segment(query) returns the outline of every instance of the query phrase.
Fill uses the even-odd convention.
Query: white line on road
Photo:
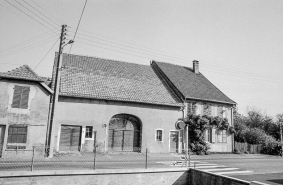
[[[251,171],[232,171],[230,172],[215,172],[214,174],[220,175],[227,174],[236,174],[249,173],[254,173]]]
[[[220,171],[226,171],[233,170],[237,170],[240,168],[217,168],[219,169],[215,168],[217,169],[203,169],[201,170],[207,172]]]

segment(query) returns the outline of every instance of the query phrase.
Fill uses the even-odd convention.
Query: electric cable
[[[35,70],[41,63],[48,54],[58,41],[60,38],[58,38],[52,46],[41,60],[36,66],[34,69]]]
[[[6,0],[5,1],[15,8],[23,13],[35,21],[49,30],[55,33],[56,35],[57,33],[52,30],[48,27],[41,23],[37,20],[32,17],[17,7]]]
[[[51,24],[45,20],[41,17],[39,16],[35,13],[25,6],[18,2],[18,0],[15,0],[15,2],[16,2],[30,12],[43,21],[48,24],[55,29],[58,29],[59,31],[59,29],[55,27]]]
[[[76,29],[75,34],[72,40],[74,41],[79,27],[81,20],[82,17],[86,6],[87,0],[86,0],[81,14],[78,24]],[[72,42],[69,52],[69,54],[72,48],[73,44]]]

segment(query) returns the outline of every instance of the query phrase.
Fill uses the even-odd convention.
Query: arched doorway
[[[109,125],[108,150],[111,151],[130,151],[139,152],[141,147],[141,123],[137,117],[131,115],[125,114],[120,114],[113,116],[110,120]]]

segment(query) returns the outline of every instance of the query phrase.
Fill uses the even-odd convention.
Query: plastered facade
[[[50,93],[43,88],[40,84],[36,82],[32,82],[12,80],[8,80],[0,79],[0,126],[5,129],[3,140],[4,138],[2,152],[0,156],[7,158],[11,157],[15,157],[14,150],[7,149],[7,146],[17,146],[22,148],[19,153],[23,155],[26,153],[30,153],[34,146],[41,147],[44,149],[49,109]],[[13,97],[14,89],[15,85],[22,86],[26,86],[30,87],[29,97],[28,102],[28,109],[11,108]],[[26,143],[8,143],[8,130],[10,125],[20,125],[27,126],[27,136]]]

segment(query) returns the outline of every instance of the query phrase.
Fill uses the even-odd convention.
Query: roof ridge
[[[142,66],[146,66],[150,67],[149,65],[134,63],[127,61],[117,60],[105,58],[99,57],[94,56],[84,55],[73,54],[63,53],[64,56],[64,54],[66,55],[70,55],[80,57],[84,57],[93,58],[101,60],[105,60],[115,62],[119,62],[124,63],[137,65]]]
[[[192,69],[194,68],[186,66],[176,64],[168,63],[169,62],[164,62],[153,60],[152,61],[154,62],[166,64],[174,65],[175,66],[187,68]]]
[[[34,74],[37,78],[42,79],[42,78],[35,73],[28,65],[23,65],[23,66],[27,67],[28,70]]]

